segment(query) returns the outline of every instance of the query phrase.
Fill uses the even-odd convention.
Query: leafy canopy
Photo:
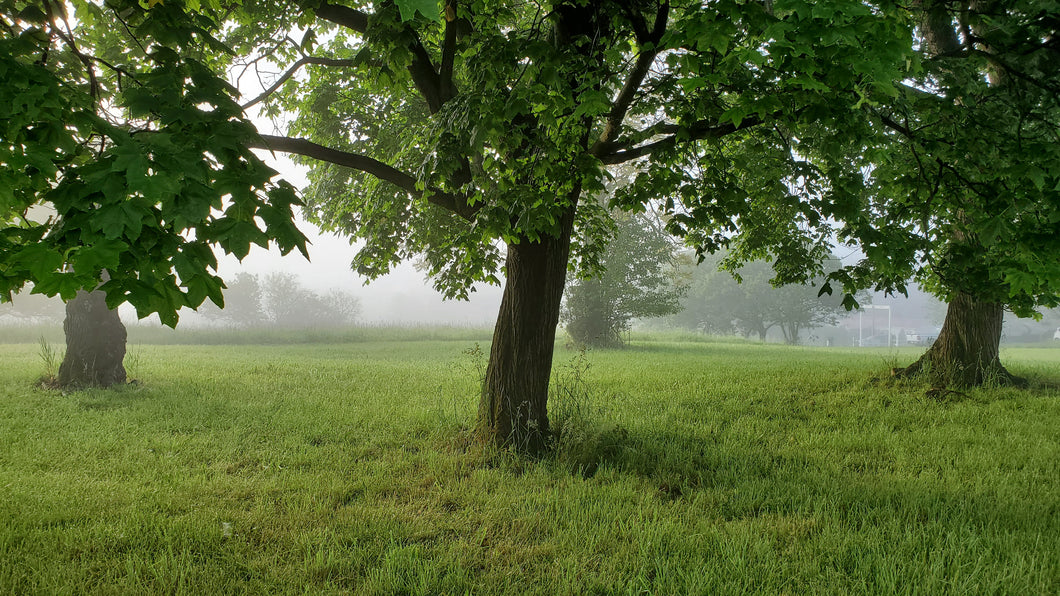
[[[464,1],[414,2],[293,3],[276,0],[249,4],[231,14],[237,24],[225,39],[236,51],[233,65],[250,69],[271,63],[281,74],[262,81],[263,93],[254,99],[268,114],[289,116],[283,135],[265,135],[266,147],[297,154],[313,167],[305,200],[312,219],[326,229],[344,233],[360,246],[353,263],[360,273],[377,277],[399,261],[422,256],[439,289],[451,296],[466,296],[475,281],[498,282],[502,245],[558,237],[573,217],[572,266],[582,270],[598,268],[610,229],[608,208],[579,198],[602,190],[614,166],[635,161],[644,174],[613,205],[634,212],[658,203],[673,214],[672,231],[687,234],[708,251],[727,243],[746,247],[741,256],[783,255],[784,275],[795,280],[827,256],[828,232],[808,232],[810,225],[846,214],[846,207],[821,199],[807,207],[808,196],[830,183],[825,173],[809,171],[807,145],[839,142],[818,132],[822,128],[861,130],[869,107],[894,97],[897,82],[914,66],[909,15],[895,3],[847,0],[754,2],[560,1],[545,3]],[[724,216],[729,223],[715,233],[702,231]],[[792,183],[814,174],[819,179],[804,186]]]
[[[247,148],[258,135],[236,100],[237,91],[211,68],[211,53],[226,50],[214,37],[219,23],[193,6],[176,2],[141,4],[122,1],[101,5],[84,1],[70,3],[5,0],[0,5],[0,104],[6,107],[0,130],[0,297],[5,299],[32,280],[33,292],[70,299],[78,289],[96,287],[107,270],[110,279],[103,284],[110,307],[128,300],[141,317],[156,312],[166,324],[175,325],[180,307],[198,307],[206,298],[223,305],[222,288],[212,246],[242,258],[253,244],[276,243],[284,253],[296,248],[305,253],[305,237],[292,225],[296,193]]]
[[[242,256],[252,243],[278,242],[285,251],[305,244],[290,222],[296,195],[246,148],[252,146],[293,153],[315,164],[305,203],[315,221],[360,243],[354,264],[364,275],[379,275],[401,260],[422,255],[437,283],[449,296],[466,296],[475,281],[498,281],[500,246],[560,236],[573,223],[573,266],[585,270],[598,269],[610,226],[607,208],[579,198],[602,190],[612,167],[635,162],[640,173],[612,204],[626,211],[660,207],[670,215],[670,231],[683,236],[703,254],[727,247],[733,263],[769,256],[780,281],[804,280],[819,271],[836,228],[870,245],[881,224],[850,164],[880,158],[871,148],[884,128],[882,110],[905,101],[910,81],[926,72],[912,39],[919,15],[903,4],[882,0],[668,2],[647,0],[561,1],[546,3],[459,1],[348,2],[266,0],[223,6],[219,3],[72,3],[74,20],[27,9],[34,3],[5,1],[4,59],[5,75],[15,82],[2,98],[19,107],[4,133],[2,162],[12,193],[5,195],[2,290],[36,279],[38,291],[70,294],[78,285],[92,285],[102,268],[116,272],[104,287],[114,303],[127,298],[143,312],[174,313],[177,306],[221,299],[210,244]],[[239,104],[224,77],[280,68],[260,94]],[[283,135],[256,135],[242,111],[260,105],[265,114],[289,119]],[[910,268],[908,235],[896,234],[892,253],[870,255],[897,273]],[[49,222],[34,221],[28,209],[46,203],[57,211]]]
[[[926,0],[917,4],[920,69],[898,84],[894,99],[869,110],[873,120],[872,134],[862,136],[857,147],[819,156],[862,207],[839,231],[840,238],[862,246],[866,259],[835,276],[848,285],[903,289],[905,280],[913,276],[940,298],[948,299],[961,292],[980,301],[1005,304],[1019,316],[1033,315],[1035,307],[1060,305],[1060,46],[1057,42],[1060,3],[1020,0],[1009,2],[946,2]]]

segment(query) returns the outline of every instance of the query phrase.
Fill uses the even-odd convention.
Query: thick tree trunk
[[[979,386],[989,382],[1008,384],[1022,382],[1003,367],[999,358],[999,345],[1002,331],[1003,309],[1002,304],[991,302],[980,302],[970,295],[959,293],[949,304],[943,326],[937,339],[928,350],[918,361],[898,373],[901,377],[926,373],[933,385],[963,387]]]
[[[479,410],[479,432],[484,441],[532,454],[547,448],[549,432],[547,402],[555,339],[567,270],[573,214],[572,208],[563,224],[563,230],[558,238],[546,237],[537,242],[522,241],[508,246],[506,265],[506,281],[494,334]]]
[[[126,350],[127,333],[116,310],[109,309],[106,304],[104,292],[97,290],[91,292],[79,291],[76,297],[66,304],[66,315],[64,326],[67,346],[65,356],[59,370],[59,384],[64,387],[107,386],[124,383],[127,379],[123,362]]]

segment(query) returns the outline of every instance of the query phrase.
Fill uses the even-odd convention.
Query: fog
[[[501,292],[500,287],[480,285],[468,301],[446,300],[433,288],[423,272],[419,271],[410,263],[402,263],[389,274],[371,281],[355,273],[349,266],[356,250],[344,237],[322,233],[313,225],[300,219],[298,226],[310,239],[309,262],[297,251],[282,257],[276,249],[266,250],[256,246],[242,262],[229,255],[219,260],[219,275],[229,281],[244,272],[262,277],[277,272],[294,275],[308,289],[320,294],[338,290],[356,297],[360,304],[359,322],[370,324],[393,324],[402,325],[423,324],[489,326],[493,324],[499,307]],[[186,317],[188,323],[200,323],[193,313]]]
[[[309,261],[296,251],[283,257],[275,247],[267,250],[255,246],[241,262],[231,255],[219,259],[219,274],[225,280],[231,279],[241,272],[262,276],[278,272],[294,274],[306,288],[321,294],[336,290],[355,295],[360,301],[360,322],[370,324],[388,324],[405,325],[422,324],[483,326],[493,324],[500,304],[501,288],[480,284],[468,301],[446,300],[435,290],[423,272],[417,270],[412,263],[401,263],[389,274],[371,281],[351,270],[351,262],[357,250],[344,236],[322,232],[299,215],[298,227],[309,239]],[[286,157],[262,151],[255,151],[283,178],[301,190],[309,183],[306,177],[307,168],[296,164]],[[193,314],[189,319],[198,322]],[[265,129],[260,121],[259,128]]]
[[[502,291],[498,286],[478,285],[468,301],[447,300],[431,286],[430,280],[411,263],[401,263],[390,273],[375,280],[369,280],[355,273],[349,266],[357,250],[344,236],[322,232],[299,215],[298,226],[309,239],[309,261],[297,252],[282,256],[277,249],[256,247],[241,261],[230,255],[219,257],[219,275],[230,285],[243,274],[253,275],[260,283],[272,274],[285,275],[306,291],[306,297],[351,298],[356,302],[356,323],[360,325],[446,325],[490,328],[495,322]],[[907,334],[936,334],[945,316],[945,304],[911,287],[909,297],[874,294],[867,303],[873,306],[861,312],[840,314],[834,326],[809,330],[799,343],[823,345],[857,345],[858,338],[887,336],[886,325],[889,314],[892,343],[905,344]],[[64,314],[59,299],[44,301],[40,296],[16,296],[14,305],[0,305],[0,326],[58,322]],[[1006,317],[1006,340],[1037,341],[1049,338],[1060,321],[1059,311],[1047,311],[1043,322]],[[186,309],[181,312],[180,328],[230,326],[210,303],[196,311]],[[262,153],[262,157],[287,180],[300,189],[306,184],[305,169],[285,158]],[[122,305],[120,312],[126,324],[159,325],[156,316],[139,322],[131,305]],[[672,320],[634,321],[634,328],[672,328]],[[771,329],[768,340],[779,341],[778,329]],[[237,299],[234,291],[226,294],[226,300]]]

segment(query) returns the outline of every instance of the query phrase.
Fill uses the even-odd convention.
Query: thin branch
[[[82,53],[76,44],[68,23],[65,14],[61,14],[57,18],[52,7],[51,2],[45,1],[44,4],[48,22],[54,24],[57,20],[61,20],[70,36],[65,35],[59,26],[53,26],[51,29],[67,46],[75,57],[82,63],[88,75],[90,94],[94,101],[99,101],[100,94],[102,93],[101,86],[98,80],[92,63],[88,56]]]
[[[599,155],[602,162],[609,165],[618,164],[649,155],[657,151],[674,147],[679,143],[678,136],[681,135],[680,142],[707,139],[719,139],[731,134],[760,125],[763,121],[758,115],[752,115],[742,120],[739,125],[732,123],[717,125],[713,121],[701,120],[688,127],[671,124],[659,124],[652,127],[657,134],[671,133],[664,138],[642,145],[619,151]]]
[[[110,7],[114,17],[119,22],[120,22],[131,40],[137,45],[144,57],[148,57],[150,54],[139,38],[137,38],[132,28],[124,18],[116,7]]]
[[[590,150],[592,154],[599,155],[607,152],[611,143],[618,137],[622,123],[632,103],[660,49],[658,45],[666,28],[670,8],[668,1],[664,1],[660,6],[651,32],[645,34],[644,38],[638,40],[642,45],[651,43],[651,49],[640,53],[623,87],[617,97],[607,118],[604,129],[599,138]],[[638,39],[642,34],[638,33]]]
[[[427,102],[429,109],[432,114],[438,111],[444,101],[441,79],[432,61],[430,56],[417,36],[413,35],[408,47],[414,58],[407,68],[415,85]],[[319,17],[345,27],[361,34],[366,34],[368,27],[368,15],[358,10],[344,6],[332,4],[325,1],[315,9],[315,14]]]
[[[1052,85],[1017,68],[993,53],[976,49],[964,49],[955,51],[944,52],[932,56],[929,61],[947,58],[968,58],[974,56],[982,57],[994,66],[1015,77],[1043,90],[1056,94],[1060,94],[1060,86]]]
[[[416,178],[376,159],[362,155],[329,148],[305,139],[271,135],[261,135],[261,142],[250,142],[248,147],[300,155],[361,171],[394,185],[415,197],[425,197],[428,202],[448,210],[469,221],[473,219],[479,207],[468,205],[465,198],[434,188],[424,191],[418,188]]]
[[[355,66],[354,60],[350,59],[336,59],[308,56],[302,58],[297,61],[285,72],[267,89],[262,93],[241,107],[244,110],[262,101],[275,92],[302,67],[308,64],[333,67],[338,67]]]
[[[877,110],[874,112],[883,124],[910,140],[919,142],[929,140],[954,146],[955,142],[951,139],[936,137],[928,139],[917,134],[922,130],[929,128],[929,124],[923,125],[914,130],[896,121],[891,117],[884,113]]]
[[[279,41],[270,49],[263,52],[251,60],[241,63],[242,68],[235,78],[237,88],[249,69],[253,66],[257,72],[257,64],[263,60],[270,59],[284,44],[292,41],[289,36],[285,36],[284,39]],[[297,50],[299,48],[297,44],[293,44]]]

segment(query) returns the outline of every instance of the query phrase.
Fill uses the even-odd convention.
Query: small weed
[[[457,383],[447,382],[439,386],[437,399],[431,410],[431,417],[436,418],[437,426],[443,428],[448,432],[455,430],[465,431],[469,426],[466,410],[473,396],[480,396],[485,379],[486,355],[478,342],[461,352],[462,358],[450,364],[447,369],[451,372],[450,378]]]
[[[142,348],[138,345],[128,346],[123,362],[123,365],[126,370],[127,379],[131,383],[138,383],[141,371],[143,361]]]
[[[57,382],[58,371],[64,357],[65,352],[53,347],[44,336],[40,336],[39,341],[38,357],[39,356],[44,365],[44,374],[41,378],[41,384],[47,386],[54,386]]]
[[[462,371],[468,374],[473,374],[480,385],[485,381],[486,369],[487,355],[478,342],[476,342],[473,347],[467,348],[461,352],[466,357]]]

